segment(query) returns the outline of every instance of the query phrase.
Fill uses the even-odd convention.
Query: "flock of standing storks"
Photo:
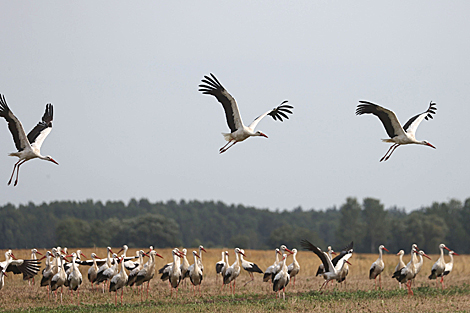
[[[146,299],[148,299],[149,286],[156,273],[156,257],[164,258],[151,247],[147,253],[142,250],[136,251],[136,256],[127,257],[128,246],[124,244],[120,251],[113,253],[112,248],[107,247],[107,258],[99,258],[94,252],[88,261],[80,249],[67,255],[67,248],[56,247],[45,253],[39,260],[35,254],[43,255],[36,249],[31,249],[31,259],[25,260],[17,259],[11,250],[7,250],[5,254],[6,261],[0,262],[0,289],[4,287],[6,273],[23,274],[23,280],[29,280],[32,286],[40,267],[41,260],[46,259],[45,267],[42,271],[41,287],[46,286],[48,299],[53,291],[55,294],[55,301],[58,302],[58,291],[60,287],[60,300],[62,304],[63,287],[68,287],[73,298],[73,291],[77,291],[77,301],[80,305],[79,289],[83,281],[79,266],[89,266],[87,276],[92,288],[102,283],[102,291],[115,292],[115,304],[117,304],[117,293],[121,291],[121,305],[123,301],[124,286],[137,286],[143,302],[144,284],[147,283]],[[222,259],[214,265],[218,276],[222,277],[221,291],[225,285],[230,285],[231,295],[235,294],[235,284],[242,268],[249,273],[251,280],[247,281],[244,285],[254,281],[254,272],[263,274],[263,282],[271,282],[273,291],[285,299],[285,289],[293,277],[293,285],[295,289],[295,280],[300,271],[300,265],[296,258],[297,249],[288,249],[284,244],[275,249],[275,262],[264,271],[255,263],[245,260],[245,250],[238,247],[234,249],[235,261],[230,265],[228,251],[222,251]],[[199,251],[192,251],[193,261],[191,265],[187,258],[187,249],[172,249],[172,262],[166,264],[157,271],[162,281],[168,280],[171,298],[175,289],[177,298],[179,285],[188,277],[193,287],[194,296],[198,287],[201,296],[201,285],[204,277],[203,253],[208,251],[200,244]],[[349,261],[353,253],[353,242],[347,245],[333,258],[334,251],[328,246],[328,252],[324,252],[307,240],[302,240],[300,244],[302,248],[314,252],[322,262],[317,271],[316,276],[320,275],[325,279],[319,291],[328,286],[329,282],[335,280],[339,283],[344,283],[349,272]],[[404,250],[398,251],[399,260],[392,277],[398,281],[400,287],[404,282],[408,289],[408,293],[412,295],[411,284],[423,266],[423,256],[430,259],[423,250],[419,250],[417,244],[411,246],[411,258],[408,264],[403,263]],[[430,279],[440,279],[442,289],[444,289],[443,278],[453,270],[453,255],[459,255],[440,243],[440,256],[431,269]],[[369,279],[375,279],[375,288],[377,289],[377,277],[379,277],[379,288],[381,289],[381,274],[385,267],[383,260],[383,250],[388,251],[384,246],[379,245],[379,258],[370,266]],[[444,249],[449,250],[450,262],[446,263],[444,259]],[[287,266],[287,256],[293,254],[293,262]],[[150,257],[144,264],[144,256]]]
[[[86,261],[80,260],[80,252],[67,255],[56,248],[46,254],[46,268],[43,272],[44,284],[56,291],[61,281],[72,290],[77,290],[82,280],[77,264],[90,265],[91,276],[90,281],[94,282],[93,270],[96,272],[96,282],[109,281],[109,291],[116,291],[123,288],[126,284],[139,285],[152,279],[142,273],[155,271],[155,256],[161,256],[153,250],[146,253],[142,251],[138,252],[139,261],[135,262],[125,255],[120,257],[113,255],[110,247],[106,259],[97,261],[96,255],[92,255],[92,260]],[[268,115],[281,122],[292,114],[293,106],[289,105],[287,99],[275,108],[259,116],[248,126],[244,126],[236,101],[212,73],[203,78],[198,90],[203,93],[214,96],[223,106],[230,133],[222,133],[227,143],[219,149],[219,153],[224,153],[236,144],[254,136],[269,137],[260,130],[255,131],[257,124]],[[0,95],[0,116],[6,120],[18,152],[8,154],[20,158],[15,164],[8,185],[10,185],[15,175],[14,186],[18,183],[20,165],[31,159],[38,158],[58,164],[52,157],[40,155],[41,145],[52,129],[53,105],[48,103],[42,119],[26,136],[23,126],[7,105],[4,95]],[[356,115],[369,114],[376,115],[381,121],[390,139],[381,139],[393,144],[380,161],[387,161],[399,145],[414,144],[424,145],[435,148],[430,142],[416,140],[415,135],[418,126],[425,119],[432,119],[437,109],[435,103],[431,102],[427,110],[411,118],[402,127],[394,112],[378,105],[367,101],[361,101],[356,110]],[[189,277],[194,286],[200,286],[203,276],[202,253],[205,248],[200,248],[199,253],[193,251],[194,263],[190,267],[186,257],[186,251],[173,250],[173,261],[160,270],[163,279],[168,279],[171,287],[177,288],[182,278]],[[322,271],[318,272],[326,279],[320,290],[330,281],[335,279],[340,283],[346,278],[349,261],[353,251],[352,242],[333,259],[331,253],[324,252],[306,240],[302,240],[301,247],[314,252],[322,262]],[[265,272],[264,280],[273,282],[273,290],[277,292],[284,290],[291,277],[295,277],[300,268],[295,258],[296,250],[289,251],[284,245],[276,251],[276,263]],[[253,280],[253,272],[263,273],[256,264],[244,260],[244,249],[235,248],[236,262],[228,266],[228,252],[223,252],[222,259],[217,265],[217,273],[222,273],[224,285],[231,283],[232,293],[235,288],[235,280],[240,272],[240,265],[249,272]],[[23,274],[26,280],[39,270],[39,260],[16,260],[10,250],[5,255],[6,261],[0,263],[1,287],[7,271]],[[411,294],[410,282],[418,273],[422,256],[428,257],[414,245],[411,252],[412,258],[409,264],[396,269],[394,276],[401,283],[406,283]],[[383,271],[382,250],[386,248],[380,245],[380,257],[373,265],[370,272],[370,278],[375,279]],[[430,278],[442,277],[446,274],[442,247],[441,256]],[[294,262],[287,267],[286,263],[287,253],[294,253]],[[142,260],[143,255],[147,255],[151,258],[144,264]],[[65,263],[66,257],[72,257],[72,262]],[[283,257],[278,260],[278,252]],[[53,272],[50,281],[46,280]],[[125,269],[130,270],[129,276]],[[450,256],[458,254],[451,252]],[[104,263],[98,268],[100,262]],[[71,268],[66,268],[68,263]],[[421,257],[419,262],[417,255]]]

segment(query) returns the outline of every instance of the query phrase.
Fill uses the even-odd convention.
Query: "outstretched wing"
[[[323,264],[325,271],[328,272],[332,269],[333,265],[331,261],[327,256],[322,250],[311,243],[308,240],[302,239],[300,243],[302,248],[306,250],[309,250],[313,252],[319,257]]]
[[[203,93],[215,96],[222,105],[224,109],[226,116],[227,123],[231,131],[234,132],[238,129],[243,128],[243,124],[236,101],[221,84],[211,72],[210,75],[212,77],[206,76],[202,80],[203,84],[199,85],[199,91]]]
[[[332,263],[335,267],[337,265],[338,261],[344,257],[347,253],[352,253],[353,251],[353,241],[350,242],[352,243],[350,243],[341,250],[341,253],[334,258],[332,259]]]
[[[53,111],[53,107],[50,103],[46,105],[46,109],[41,121],[30,131],[27,137],[31,145],[37,147],[39,150],[43,142],[52,129]]]
[[[372,114],[378,117],[381,121],[386,131],[390,138],[397,137],[395,136],[405,135],[405,131],[401,126],[394,112],[385,108],[367,101],[359,101],[361,104],[357,106],[356,115],[368,114]]]
[[[428,120],[428,118],[433,119],[432,113],[433,114],[435,114],[437,109],[436,104],[431,101],[429,106],[427,110],[424,112],[415,116],[414,116],[407,121],[403,128],[405,132],[415,135],[417,128],[423,120],[424,119]]]
[[[0,116],[4,118],[7,121],[9,129],[11,133],[16,147],[18,151],[24,150],[28,145],[28,138],[27,138],[23,127],[21,123],[18,119],[12,112],[9,108],[6,102],[4,95],[0,95]]]
[[[257,117],[249,126],[252,130],[254,130],[259,122],[266,116],[269,115],[275,120],[279,120],[279,121],[283,122],[283,118],[288,119],[290,117],[286,114],[293,114],[292,110],[293,106],[284,104],[289,100],[285,100],[277,107]]]

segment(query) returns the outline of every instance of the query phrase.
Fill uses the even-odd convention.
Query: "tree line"
[[[297,248],[301,239],[307,239],[326,249],[327,244],[338,250],[353,239],[355,252],[376,252],[378,245],[383,244],[393,252],[404,248],[407,252],[413,242],[428,253],[437,253],[439,243],[444,243],[459,253],[470,253],[470,246],[467,242],[470,234],[470,198],[463,203],[457,200],[439,203],[410,212],[394,207],[385,209],[378,199],[366,198],[361,203],[355,198],[347,198],[344,204],[324,210],[304,210],[300,207],[287,211],[273,211],[240,205],[228,205],[222,202],[206,201],[172,201],[151,203],[146,199],[132,199],[126,204],[121,201],[96,202],[89,200],[81,202],[71,201],[57,201],[36,205],[32,203],[16,206],[9,204],[0,207],[0,249],[37,248],[48,248],[53,246],[82,247],[99,247],[127,245],[134,247],[143,247],[151,245],[158,248],[179,246],[192,247],[202,244],[206,247],[241,247],[251,249],[271,249],[282,244]]]

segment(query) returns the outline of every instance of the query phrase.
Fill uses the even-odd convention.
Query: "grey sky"
[[[7,157],[15,148],[6,123],[0,120],[0,205],[59,200],[124,200],[145,197],[152,201],[175,199],[219,200],[272,209],[301,207],[320,209],[342,204],[347,196],[380,198],[387,207],[395,205],[412,210],[433,202],[469,198],[468,133],[470,78],[469,3],[465,1],[392,1],[282,1],[82,1],[73,3],[58,1],[3,1],[0,23],[0,91],[28,132],[40,119],[48,102],[54,103],[54,128],[42,147],[42,154],[54,157],[61,165],[34,159],[22,166],[18,187],[6,186],[16,158]],[[251,138],[219,156],[218,151],[225,143],[221,133],[228,131],[222,107],[214,98],[197,92],[201,77],[213,72],[223,85],[237,99],[244,122],[248,124],[257,116],[286,99],[295,107],[293,116],[283,124],[266,117],[258,126],[269,138]],[[387,136],[379,120],[373,115],[355,116],[354,112],[359,100],[369,100],[394,110],[402,124],[410,117],[427,109],[431,100],[437,103],[438,112],[432,121],[422,121],[416,138],[430,141],[437,149],[420,146],[399,147],[387,163],[378,162],[390,145],[379,141]]]

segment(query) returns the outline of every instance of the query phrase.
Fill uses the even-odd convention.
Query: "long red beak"
[[[427,143],[427,144],[427,145],[435,149],[437,148],[432,145],[433,144]]]
[[[38,251],[36,253],[40,255],[44,255]]]
[[[352,265],[347,259],[345,262],[350,265],[352,266]]]
[[[157,256],[161,258],[164,259],[163,256],[159,255],[161,254],[156,253],[156,257]]]
[[[383,249],[388,252],[390,251],[388,249],[384,247]]]
[[[445,246],[444,249],[447,249],[445,250],[452,251],[447,247]]]
[[[454,252],[453,255],[455,255],[459,256],[459,254]]]
[[[430,260],[432,259],[427,255],[424,253],[423,252],[423,256],[424,256]]]
[[[53,159],[51,157],[50,161],[58,165],[59,165],[59,163]]]
[[[82,252],[81,255],[85,258],[87,258]]]
[[[37,260],[40,261],[46,258],[46,256],[43,256],[39,259]]]

